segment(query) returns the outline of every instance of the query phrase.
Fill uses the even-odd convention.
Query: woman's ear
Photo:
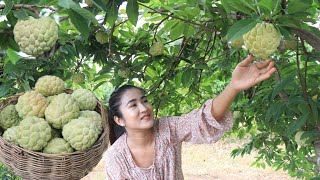
[[[115,116],[114,115],[114,120],[119,126],[123,126],[124,128],[125,125],[123,121],[123,119],[122,121],[119,117]]]

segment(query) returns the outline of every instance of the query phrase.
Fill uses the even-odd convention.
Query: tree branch
[[[35,9],[37,8],[48,9],[55,12],[58,11],[52,7],[48,6],[31,5],[23,4],[15,4],[17,5],[13,5],[12,10],[16,10],[25,9],[29,10],[37,15],[39,14],[37,10]],[[5,7],[5,5],[1,4],[0,5],[0,9],[4,9]]]

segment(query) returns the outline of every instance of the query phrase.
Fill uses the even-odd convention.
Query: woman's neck
[[[154,131],[152,127],[151,129],[143,131],[127,131],[127,143],[130,149],[131,148],[143,148],[147,146],[151,146],[154,145]]]

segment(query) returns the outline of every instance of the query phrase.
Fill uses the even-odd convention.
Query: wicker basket
[[[79,151],[67,154],[48,154],[27,150],[6,141],[0,136],[0,161],[8,167],[12,171],[23,179],[30,179],[34,180],[37,179],[41,180],[46,179],[59,179],[63,180],[72,179],[80,179],[88,174],[99,162],[102,158],[102,156],[108,147],[109,143],[109,133],[107,112],[99,101],[95,110],[102,115],[103,132],[102,133],[96,142],[91,148],[84,151]],[[0,102],[0,110],[10,104],[16,104],[18,97],[23,94],[18,94],[8,98],[4,101]],[[66,93],[72,93],[72,90],[66,90]],[[3,134],[3,130],[0,130],[0,135]]]

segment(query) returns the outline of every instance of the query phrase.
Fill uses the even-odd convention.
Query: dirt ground
[[[243,142],[231,140],[233,141],[228,140],[221,140],[213,145],[201,145],[183,144],[182,155],[182,165],[184,176],[186,180],[294,180],[295,178],[290,177],[284,172],[280,170],[279,171],[275,171],[269,167],[262,169],[250,166],[254,160],[255,153],[241,157],[231,158],[230,154],[233,149],[240,147]],[[85,177],[81,180],[105,180],[104,166],[105,168],[104,157],[97,166]]]

